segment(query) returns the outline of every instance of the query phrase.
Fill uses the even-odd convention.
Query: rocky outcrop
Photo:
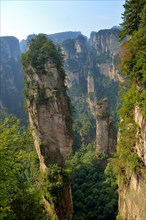
[[[107,99],[103,99],[102,101],[97,103],[96,108],[96,148],[98,153],[104,152],[105,153],[110,154],[114,152],[116,148],[116,134],[113,128],[111,121],[110,122],[107,106]]]
[[[1,56],[0,67],[0,109],[5,109],[9,114],[13,114],[19,118],[27,119],[26,118],[23,103],[23,91],[22,93],[23,87],[23,73],[20,60],[20,53],[19,42],[17,38],[13,37],[1,37],[0,40],[0,52]]]
[[[33,133],[33,137],[35,146],[39,159],[40,164],[40,168],[43,173],[47,170],[45,169],[51,165],[56,164],[63,168],[65,166],[66,160],[71,149],[73,141],[71,131],[71,125],[70,114],[69,99],[66,93],[66,88],[64,84],[64,70],[52,61],[54,59],[52,57],[43,63],[39,63],[43,72],[40,73],[37,68],[30,65],[25,66],[26,80],[26,95],[30,126],[31,126]],[[72,204],[72,200],[70,183],[65,183],[64,189],[60,194],[57,204],[55,206],[56,211],[58,220],[67,220],[71,219],[73,210]],[[54,51],[51,54],[58,53]],[[51,46],[53,47],[51,42]]]
[[[142,219],[142,220],[146,218],[146,166],[146,121],[144,117],[142,115],[139,107],[135,106],[135,121],[138,127],[137,128],[137,139],[134,150],[138,154],[139,158],[143,163],[143,170],[142,174],[141,171],[136,169],[128,180],[128,181],[125,185],[125,183],[122,178],[119,178],[119,209],[120,215],[122,220],[137,220]]]

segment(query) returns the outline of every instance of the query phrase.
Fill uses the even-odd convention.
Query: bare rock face
[[[138,155],[141,159],[145,165],[146,167],[146,121],[142,115],[140,110],[139,107],[136,106],[135,109],[135,122],[136,122],[138,126],[137,134],[138,142],[137,140],[135,148]]]
[[[89,74],[91,73],[89,71],[87,78],[87,91],[88,95],[87,98],[87,103],[92,114],[93,115],[95,116],[96,114],[95,107],[96,109],[96,100],[97,100],[95,95],[95,91],[94,80],[93,75]]]
[[[119,208],[120,216],[122,220],[140,220],[140,219],[144,220],[146,217],[146,180],[140,175],[138,175],[134,172],[131,178],[127,187],[125,185],[121,179],[119,181]]]
[[[68,97],[66,93],[66,88],[64,84],[63,69],[56,64],[51,56],[47,61],[43,63],[39,63],[41,66],[41,74],[37,67],[36,69],[33,65],[29,65],[25,68],[26,82],[26,98],[30,125],[32,129],[35,147],[39,158],[40,166],[40,171],[45,172],[47,168],[51,164],[56,164],[62,167],[64,167],[69,153],[71,149],[73,141],[71,131],[70,110]],[[58,201],[55,207],[57,217],[53,219],[64,220],[70,220],[72,216],[73,209],[70,183],[66,184],[64,189],[59,195]],[[47,203],[49,208],[49,201],[44,200],[45,207]],[[54,48],[52,41],[48,47]],[[55,48],[49,53],[55,54]],[[43,54],[44,54],[50,50],[48,48]],[[40,40],[42,41],[45,39],[40,37]]]
[[[75,39],[69,39],[63,42],[61,46],[62,50],[63,55],[64,53],[65,59],[65,67],[67,75],[67,77],[66,81],[69,88],[74,84],[79,85],[82,81],[83,80],[81,75],[82,69],[83,71],[83,66],[85,66],[87,60],[88,52],[88,43],[86,37],[82,35],[80,35]]]
[[[31,83],[32,87],[29,91],[29,95],[35,101],[27,100],[28,106],[28,110],[31,127],[32,127],[35,134],[35,138],[34,139],[37,145],[37,150],[42,166],[46,166],[52,163],[56,163],[62,165],[64,164],[69,152],[70,152],[72,144],[72,139],[69,134],[69,128],[67,128],[66,118],[68,113],[67,97],[62,93],[64,92],[59,90],[63,89],[63,83],[59,78],[57,69],[54,64],[47,64],[45,68],[46,68],[46,75],[38,75],[33,68],[32,71],[33,71],[32,75],[27,76],[27,84]]]
[[[118,55],[120,51],[120,44],[117,37],[119,33],[119,30],[117,29],[104,29],[106,30],[101,30],[98,32],[92,32],[91,35],[90,40],[91,44],[95,51],[97,58],[97,66],[101,75],[107,76],[111,79],[109,80],[119,81],[123,81],[122,77],[121,76],[117,67],[118,57]]]
[[[134,171],[128,182],[127,186],[125,184],[121,178],[119,178],[119,209],[120,215],[122,220],[135,220],[146,219],[146,178],[139,172]],[[145,169],[145,174],[146,172],[146,125],[146,121],[142,115],[140,109],[136,105],[135,110],[135,121],[138,127],[137,128],[137,140],[135,146],[135,151],[138,155],[140,160],[142,161],[144,165],[143,169]]]
[[[0,55],[1,53],[0,60],[0,110],[3,110],[2,109],[6,110],[8,114],[13,114],[19,118],[21,118],[25,119],[26,117],[25,112],[23,106],[23,95],[22,91],[24,86],[23,85],[23,74],[22,67],[20,61],[20,53],[19,42],[17,38],[10,36],[6,37],[0,37]]]
[[[114,152],[116,147],[116,134],[115,134],[112,126],[111,125],[110,120],[109,122],[109,117],[107,109],[107,99],[103,99],[100,103],[97,103],[96,110],[96,144],[97,152],[103,152],[109,154]]]

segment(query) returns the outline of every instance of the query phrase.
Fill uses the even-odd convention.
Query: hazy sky
[[[58,0],[1,0],[1,36],[16,36],[20,40],[25,39],[27,35],[35,33],[35,34],[42,33],[50,34],[55,33],[67,31],[81,31],[85,35],[89,37],[91,31],[97,31],[101,29],[106,29],[110,28],[115,25],[119,25],[121,22],[121,13],[123,13],[123,8],[124,0],[94,0],[96,1],[88,0],[84,1],[84,0],[79,1],[77,0],[72,1],[70,0],[66,1]]]

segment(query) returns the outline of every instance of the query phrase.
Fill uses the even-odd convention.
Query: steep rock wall
[[[123,180],[119,177],[119,209],[120,215],[122,220],[137,220],[142,219],[142,220],[146,218],[146,178],[139,172],[134,171],[128,182],[128,184],[125,184]],[[138,155],[141,161],[143,161],[144,166],[143,168],[145,175],[146,173],[146,125],[146,121],[142,115],[140,110],[139,107],[135,107],[135,121],[138,127],[137,130],[137,139],[135,147],[135,151]]]
[[[62,47],[62,51],[65,57],[65,68],[67,75],[67,79],[66,79],[68,87],[70,88],[73,85],[78,85],[82,82],[83,78],[84,78],[85,81],[85,77],[82,76],[81,72],[82,72],[87,60],[88,52],[88,43],[86,37],[82,35],[81,35],[74,39],[69,39],[63,42],[61,46]]]
[[[109,29],[105,30],[101,30],[98,32],[92,32],[90,38],[90,42],[92,46],[95,51],[97,58],[97,66],[101,75],[108,76],[111,80],[115,80],[121,81],[123,80],[121,76],[117,67],[118,60],[118,56],[120,49],[120,44],[117,37],[118,37],[119,31],[118,29]]]
[[[17,38],[13,37],[1,37],[0,40],[0,52],[1,56],[0,67],[0,109],[6,109],[9,114],[13,114],[20,118],[25,118],[25,114],[23,104],[23,91],[22,93],[23,87],[23,74],[22,67],[20,61],[20,53],[19,42]]]
[[[120,216],[122,220],[144,220],[146,217],[146,180],[140,175],[138,175],[134,172],[130,178],[128,186],[125,186],[125,185],[121,179],[119,181],[119,208]]]

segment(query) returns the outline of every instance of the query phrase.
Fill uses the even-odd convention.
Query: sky
[[[121,17],[124,10],[123,8],[124,0],[80,0],[63,0],[25,0],[1,0],[1,8],[0,6],[1,15],[0,36],[15,36],[20,40],[25,39],[30,34],[37,34],[42,33],[49,34],[62,32],[69,31],[81,31],[85,36],[89,37],[92,31],[98,31],[102,29],[106,29],[110,28],[114,26],[118,26],[122,21]]]

